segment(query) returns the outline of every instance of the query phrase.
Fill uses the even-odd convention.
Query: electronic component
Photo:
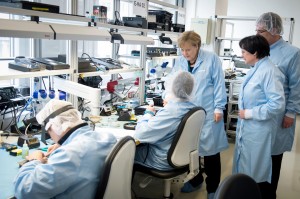
[[[164,28],[164,24],[162,23],[152,22],[148,22],[148,29],[158,30],[162,30],[163,32]]]
[[[30,149],[32,148],[36,148],[40,146],[40,142],[39,142],[38,138],[31,135],[21,135],[18,139],[18,143],[17,143],[19,147],[23,146],[24,142],[25,141]]]
[[[172,23],[172,18],[173,14],[166,11],[160,10],[148,10],[148,19],[150,19],[149,22],[151,22],[163,24],[162,27],[163,30],[167,31],[171,31]],[[150,30],[149,26],[148,27]]]
[[[17,97],[15,88],[12,86],[1,86],[0,89],[0,104],[1,102],[1,101],[5,101],[16,98]]]
[[[91,61],[87,59],[83,58],[78,58],[78,71],[79,73],[88,72],[92,72],[96,71],[96,67],[91,66]],[[59,55],[58,56],[58,61],[61,62],[66,63],[66,56],[67,55],[61,54]]]
[[[22,149],[14,149],[10,151],[9,154],[13,156],[17,156],[22,155]]]
[[[57,61],[47,58],[34,58],[30,59],[36,62],[44,64],[47,70],[54,70],[69,69],[70,67],[70,65],[62,62]]]
[[[123,126],[124,129],[131,130],[135,130],[137,123],[135,122],[128,122],[130,123],[125,123]]]
[[[147,20],[145,18],[138,16],[136,17],[123,17],[123,20],[124,26],[134,27],[138,28],[142,28],[147,29]]]
[[[10,151],[18,148],[17,147],[17,146],[12,144],[6,143],[4,143],[4,142],[0,144],[2,145],[1,148],[2,148],[9,152]]]
[[[173,30],[175,32],[180,32],[180,33],[185,31],[185,25],[181,24],[172,24]]]
[[[0,110],[1,110],[6,106],[9,104],[10,107],[11,105],[10,100],[15,99],[17,96],[15,88],[12,86],[1,86],[0,89]]]
[[[117,69],[121,69],[124,67],[121,65],[126,64],[124,65],[128,65],[130,64],[123,63],[118,60],[117,60],[110,58],[92,58],[92,60],[93,62],[98,64],[99,65],[105,66],[106,70]]]
[[[18,8],[30,10],[46,12],[57,13],[59,13],[59,6],[55,5],[53,5],[42,3],[26,1],[19,1],[19,0],[17,1],[1,2],[0,6],[5,6]]]
[[[10,62],[9,64],[9,68],[16,70],[18,70],[24,72],[32,72],[37,71],[44,70],[46,69],[46,65],[42,63],[37,62],[28,58],[21,57],[17,57],[14,62]]]

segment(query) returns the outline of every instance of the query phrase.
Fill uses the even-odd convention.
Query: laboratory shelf
[[[24,78],[38,77],[45,76],[49,76],[67,74],[71,74],[73,73],[72,69],[56,70],[44,70],[32,72],[24,72],[11,69],[7,67],[1,67],[0,81],[1,80],[6,80]]]
[[[216,37],[217,40],[224,40],[235,41],[239,41],[242,39],[240,38],[236,38],[222,37]]]
[[[168,59],[175,59],[179,57],[178,55],[173,55],[175,56],[167,56],[151,57],[146,57],[146,59],[150,60],[157,59],[155,60],[159,59],[163,59],[161,60]],[[118,55],[119,58],[123,58],[136,59],[140,59],[140,56],[124,55]]]
[[[0,6],[0,13],[4,13],[17,15],[26,16],[35,16],[43,18],[47,18],[61,20],[68,20],[73,21],[88,22],[92,20],[84,16],[72,15],[68,14],[54,13],[45,12],[30,10],[18,8],[9,7],[5,6]]]
[[[91,72],[77,73],[77,75],[80,75],[82,77],[90,77],[95,76],[110,75],[114,74],[123,73],[132,72],[143,71],[143,68],[135,67],[131,67],[133,68],[123,69],[114,69],[106,71],[99,71]]]

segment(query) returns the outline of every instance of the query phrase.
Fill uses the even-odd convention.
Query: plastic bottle
[[[28,157],[29,154],[29,148],[26,142],[25,140],[22,148],[22,158],[25,159],[27,155]]]

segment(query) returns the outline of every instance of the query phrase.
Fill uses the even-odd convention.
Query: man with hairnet
[[[193,95],[194,79],[188,72],[180,72],[172,81],[171,86],[165,88],[171,92],[169,92],[168,103],[160,110],[156,114],[153,106],[149,106],[145,112],[144,116],[138,120],[134,136],[142,145],[137,147],[135,161],[151,168],[155,168],[161,170],[165,170],[172,169],[167,160],[167,154],[180,123],[185,114],[196,105],[190,101]]]
[[[286,151],[291,151],[293,143],[296,123],[296,114],[300,112],[300,50],[282,39],[283,27],[281,18],[277,13],[269,12],[261,15],[256,22],[256,33],[266,38],[270,46],[270,59],[281,71],[285,76],[284,88],[286,101],[286,106],[285,111],[280,114],[278,118],[278,124],[275,141],[272,150],[272,198],[276,198],[276,193],[280,172],[283,154]]]
[[[27,158],[29,162],[23,165],[20,169],[18,174],[15,179],[14,184],[15,195],[18,199],[25,198],[35,199],[48,198],[94,198],[97,186],[101,177],[101,171],[103,167],[105,159],[108,154],[117,141],[113,135],[103,132],[99,133],[91,130],[89,126],[81,120],[81,114],[69,102],[58,100],[51,100],[45,106],[36,116],[38,123],[45,126],[45,129],[49,134],[53,141],[60,146],[53,151],[47,159],[44,153],[38,150],[31,153]]]

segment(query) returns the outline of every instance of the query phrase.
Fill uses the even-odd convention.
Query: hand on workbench
[[[59,144],[55,144],[50,146],[49,145],[47,153],[44,155],[48,157],[53,151],[60,147],[60,145]]]
[[[47,158],[43,152],[38,150],[37,150],[33,152],[27,156],[26,155],[26,159],[30,161],[33,160],[38,160],[43,163],[46,163],[47,162]]]

